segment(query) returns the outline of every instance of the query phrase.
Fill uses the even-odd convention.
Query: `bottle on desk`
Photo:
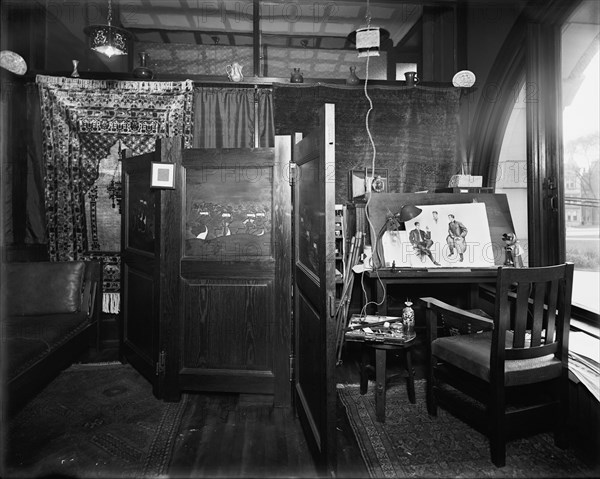
[[[415,314],[413,308],[411,307],[413,303],[408,300],[405,303],[406,307],[403,310],[402,314],[402,318],[404,325],[404,333],[407,338],[411,338],[415,333],[414,327],[415,323]]]

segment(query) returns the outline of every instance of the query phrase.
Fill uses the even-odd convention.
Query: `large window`
[[[600,313],[599,299],[600,259],[599,209],[600,187],[599,169],[600,159],[600,64],[599,57],[600,35],[600,4],[595,0],[589,0],[583,2],[564,24],[562,35],[562,105],[563,153],[564,209],[566,244],[566,260],[575,263],[575,273],[573,295],[573,304],[595,313]]]

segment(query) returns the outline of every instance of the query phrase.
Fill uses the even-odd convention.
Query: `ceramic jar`
[[[149,68],[146,65],[149,57],[148,53],[144,52],[139,53],[140,62],[140,66],[139,66],[133,70],[133,76],[136,78],[149,80],[153,78],[153,71]]]
[[[411,304],[414,304],[410,301],[406,301],[405,304],[406,305],[402,312],[402,318],[404,325],[404,334],[409,338],[415,334],[415,328],[414,330],[415,320],[415,314]]]
[[[290,78],[290,82],[293,83],[303,83],[303,76],[299,68],[294,68]]]

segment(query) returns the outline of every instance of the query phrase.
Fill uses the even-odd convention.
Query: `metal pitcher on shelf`
[[[243,80],[243,76],[242,72],[243,66],[236,62],[226,66],[226,71],[230,81],[239,82]]]

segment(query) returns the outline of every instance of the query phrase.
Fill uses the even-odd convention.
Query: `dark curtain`
[[[257,121],[258,125],[259,143],[260,147],[274,147],[275,126],[274,124],[273,101],[273,93],[271,89],[262,88],[257,90],[257,108],[258,114]]]
[[[255,146],[255,134],[259,137],[258,146],[263,147],[274,146],[273,131],[272,92],[266,89],[218,87],[195,87],[193,103],[194,113],[193,144],[194,148],[251,148]]]
[[[5,245],[43,245],[47,242],[44,200],[44,178],[45,172],[42,153],[42,133],[39,95],[36,83],[24,83],[13,81],[8,81],[3,84],[2,105],[3,115],[2,122],[2,132],[5,148],[2,161],[3,167],[2,181],[3,199],[3,241]]]
[[[25,244],[43,244],[47,242],[47,237],[45,215],[44,184],[45,170],[43,163],[42,134],[39,89],[34,83],[28,83],[27,88],[27,110],[28,126],[26,130],[27,138],[27,179],[25,237]]]
[[[373,104],[369,117],[369,127],[376,149],[375,167],[388,169],[389,192],[413,192],[447,187],[450,177],[461,171],[462,157],[462,147],[459,116],[461,92],[458,88],[416,87],[368,87],[368,93]],[[362,87],[311,85],[288,85],[282,84],[273,86],[275,134],[309,133],[317,125],[319,108],[325,103],[334,103],[336,110],[336,203],[348,200],[348,170],[370,168],[372,164],[373,150],[366,127],[366,115],[370,105]]]

